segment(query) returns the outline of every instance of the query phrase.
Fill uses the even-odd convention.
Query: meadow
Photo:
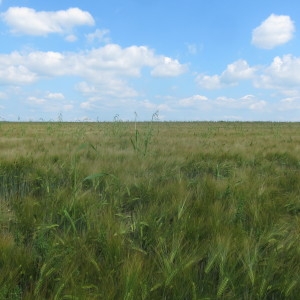
[[[110,123],[70,123],[60,122],[16,123],[0,122],[0,299],[178,299],[182,300],[215,299],[298,299],[300,291],[300,123],[182,122],[123,122],[116,119]]]

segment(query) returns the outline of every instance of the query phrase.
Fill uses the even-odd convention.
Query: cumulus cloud
[[[196,83],[203,88],[207,89],[211,89],[211,90],[215,89],[219,89],[223,87],[221,80],[219,75],[215,75],[209,76],[210,75],[199,74],[196,78]]]
[[[289,54],[282,57],[276,56],[273,60],[271,64],[263,70],[262,74],[255,80],[255,87],[259,88],[272,89],[282,90],[283,91],[287,90],[295,89],[299,90],[300,82],[300,75],[299,71],[300,67],[300,57],[296,57]]]
[[[26,67],[22,65],[6,65],[0,68],[0,85],[3,84],[11,84],[16,85],[29,84],[35,82],[37,79],[37,75]]]
[[[181,99],[180,101],[179,99],[179,105],[185,107],[190,107],[198,104],[204,101],[206,101],[209,99],[205,96],[201,95],[193,95],[193,96]]]
[[[265,110],[267,106],[267,102],[256,97],[256,96],[249,94],[251,95],[246,95],[239,98],[232,98],[224,96],[217,97],[215,101],[215,104],[220,107],[223,107],[235,109],[242,109],[242,108],[254,111],[261,111]]]
[[[48,92],[46,96],[46,98],[51,99],[55,99],[62,100],[66,97],[61,93],[54,93]]]
[[[7,83],[14,84],[25,83],[30,83],[44,77],[69,76],[77,76],[92,82],[103,83],[103,85],[114,86],[117,91],[119,87],[124,85],[124,80],[129,77],[140,77],[142,67],[147,67],[152,68],[152,76],[177,76],[186,70],[185,65],[180,64],[179,61],[160,55],[156,55],[154,51],[144,46],[132,46],[123,48],[115,44],[109,44],[102,47],[80,52],[70,52],[64,53],[49,51],[45,52],[39,51],[33,51],[28,53],[14,52],[10,54],[0,54],[0,84]]]
[[[56,101],[64,100],[65,98],[65,96],[61,93],[46,92],[42,97],[34,96],[29,96],[27,99],[28,102],[32,104],[35,104],[40,105],[48,103],[52,103]]]
[[[279,15],[271,14],[266,20],[262,22],[262,24],[253,30],[252,35],[252,44],[259,48],[267,49],[271,49],[275,47],[286,43],[292,39],[295,28],[294,24],[290,17],[285,15]]]
[[[73,27],[85,25],[93,26],[95,22],[91,14],[78,8],[70,8],[66,10],[52,11],[37,11],[31,8],[25,7],[10,7],[7,11],[1,14],[1,17],[6,24],[6,25],[10,27],[12,33],[19,34],[23,34],[37,36],[45,36],[51,33],[67,33],[71,31]]]
[[[223,71],[221,75],[216,75],[208,76],[210,75],[199,74],[196,78],[197,84],[204,88],[209,89],[217,89],[228,86],[232,86],[237,85],[240,80],[244,80],[253,78],[256,69],[248,65],[247,61],[240,59],[228,65],[225,71]]]
[[[168,110],[167,104],[157,105],[152,106],[146,101],[141,107],[138,100],[140,94],[131,83],[131,79],[140,77],[142,73],[142,69],[145,68],[154,76],[173,76],[181,74],[186,67],[177,60],[157,54],[153,50],[143,46],[132,46],[124,48],[116,44],[107,44],[106,46],[78,52],[28,51],[23,52],[15,51],[9,54],[0,54],[0,85],[6,85],[10,88],[18,87],[21,85],[29,85],[41,79],[46,80],[56,79],[60,77],[72,77],[79,82],[74,84],[74,87],[85,100],[81,100],[80,108],[94,112],[98,109],[105,113],[103,110],[120,109],[121,106],[127,112],[134,107],[137,109],[146,110],[156,109],[163,110]],[[58,92],[46,92],[42,94],[36,90],[26,97],[22,96],[22,99],[26,99],[27,106],[46,112],[68,111],[74,108],[73,102],[62,94]]]
[[[65,97],[62,93],[56,92],[46,92],[39,95],[32,95],[27,97],[26,99],[27,105],[38,109],[44,112],[56,112],[60,111],[60,112],[64,111],[64,112],[72,110],[74,107],[72,101],[65,99]]]
[[[66,56],[63,54],[58,52],[48,51],[44,52],[40,51],[35,51],[23,54],[15,51],[11,57],[10,63],[17,65],[17,64],[25,66],[33,72],[40,78],[44,76],[57,76],[67,74],[66,69],[71,62],[66,61]]]
[[[215,112],[217,119],[229,119],[228,114],[239,114],[242,112],[247,115],[247,114],[251,115],[252,114],[269,112],[269,106],[267,101],[256,96],[251,94],[247,94],[241,97],[229,97],[224,95],[211,98],[203,95],[196,94],[192,96],[177,100],[178,101],[170,101],[169,104],[171,108],[177,110],[178,112],[184,109],[190,111],[189,117],[192,116],[196,117],[200,114],[203,118],[208,112]],[[240,119],[242,117],[237,117]]]
[[[228,65],[226,70],[222,73],[221,77],[223,82],[233,83],[234,82],[238,80],[240,80],[249,79],[253,77],[255,70],[255,68],[250,68],[247,62],[247,61],[240,59],[242,60],[238,60],[233,63]]]
[[[140,101],[139,102],[136,106],[140,107],[140,108],[148,110],[146,111],[155,112],[159,112],[159,116],[158,119],[161,119],[161,117],[160,113],[163,112],[170,111],[172,110],[168,104],[164,103],[159,104],[155,103],[152,102],[147,99],[146,100]]]
[[[175,59],[175,60],[168,57],[161,57],[154,68],[151,72],[151,76],[152,75],[156,77],[173,77],[178,76],[186,72],[187,70],[187,66],[185,65],[180,64],[178,60]]]
[[[130,87],[126,81],[119,79],[111,77],[107,77],[107,78],[100,81],[96,83],[89,83],[85,81],[81,82],[76,85],[76,89],[81,93],[88,97],[88,98],[93,99],[99,98],[100,100],[104,96],[112,96],[116,98],[128,98],[135,97],[138,95],[137,91]]]
[[[264,89],[272,89],[278,91],[286,96],[296,96],[300,95],[300,58],[289,54],[288,55],[276,56],[270,64],[266,66],[252,66],[251,68],[245,60],[239,60],[227,66],[227,67],[220,75],[216,74],[211,76],[202,74],[198,75],[195,80],[198,85],[203,88],[212,90],[215,89],[219,89],[238,85],[239,82],[243,80],[251,80],[255,88]]]

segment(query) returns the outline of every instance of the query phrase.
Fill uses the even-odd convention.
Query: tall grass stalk
[[[150,123],[147,126],[142,136],[141,135],[137,127],[137,115],[135,111],[134,131],[134,136],[130,138],[131,143],[135,152],[142,154],[144,156],[147,154],[149,145],[150,145],[153,135],[153,123],[159,119],[159,115],[157,110],[152,116]]]

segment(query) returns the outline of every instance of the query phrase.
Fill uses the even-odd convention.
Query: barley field
[[[298,299],[300,292],[300,123],[177,122],[124,122],[116,120],[110,123],[76,123],[54,122],[28,123],[0,122],[0,299],[155,299],[187,299]]]

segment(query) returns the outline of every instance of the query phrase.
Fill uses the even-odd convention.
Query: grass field
[[[298,299],[300,291],[300,123],[229,123],[225,122],[181,123],[154,122],[142,123],[126,123],[117,120],[111,123],[0,123],[0,299],[181,299]]]

